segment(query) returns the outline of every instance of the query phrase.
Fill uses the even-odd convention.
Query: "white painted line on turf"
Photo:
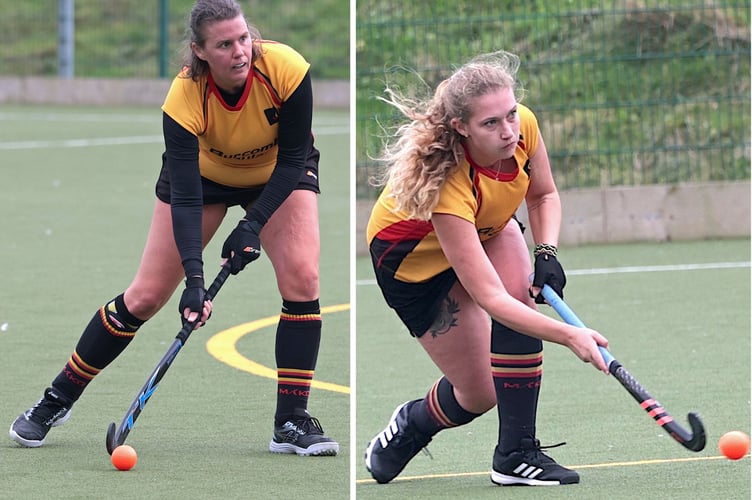
[[[133,136],[78,139],[48,140],[14,141],[0,142],[0,150],[24,150],[73,148],[103,146],[163,143],[163,135],[154,135],[152,136]],[[349,128],[333,126],[317,128],[313,130],[315,136],[322,136],[343,135],[349,133]]]
[[[625,462],[615,462],[581,465],[567,465],[566,467],[576,470],[579,469],[589,469],[634,466],[673,463],[718,460],[729,460],[723,456],[703,456],[701,457],[694,457],[667,459],[660,459],[640,460]],[[391,482],[410,481],[428,479],[465,477],[482,476],[489,475],[488,471],[480,472],[451,473],[435,474],[430,474],[398,477]],[[375,480],[371,479],[357,479],[356,484],[377,484]]]
[[[338,126],[316,127],[315,124],[312,128],[313,136],[321,136],[342,135],[349,134],[350,130],[349,126]]]
[[[567,270],[565,274],[574,276],[579,275],[597,275],[627,273],[656,272],[704,270],[711,269],[726,269],[751,267],[750,261],[743,261],[741,262],[724,262],[672,265],[650,266],[630,266],[614,268],[599,268]],[[355,282],[359,286],[367,286],[376,285],[375,279],[362,279]]]
[[[154,114],[115,114],[93,113],[71,113],[41,112],[37,113],[33,112],[0,112],[0,121],[6,121],[37,122],[66,122],[119,123],[150,123],[161,124],[161,111],[158,111]],[[314,132],[319,127],[338,127],[349,131],[349,125],[339,117],[314,116],[313,123]]]
[[[46,149],[53,148],[57,149],[66,148],[74,148],[100,146],[143,144],[163,143],[163,136],[148,136],[114,137],[104,138],[82,139],[54,140],[15,141],[5,142],[0,142],[0,150],[15,150]]]
[[[750,262],[728,262],[706,263],[653,266],[629,266],[617,268],[598,268],[575,270],[571,271],[566,274],[579,275],[594,275],[620,273],[660,272],[673,271],[686,271],[712,269],[722,269],[750,267]]]
[[[206,342],[206,350],[217,360],[235,368],[255,375],[276,380],[277,376],[276,370],[264,366],[243,356],[237,349],[236,344],[243,336],[266,327],[277,325],[280,316],[273,316],[235,326],[217,333]],[[347,386],[325,382],[313,379],[310,387],[342,393],[349,394],[351,389]],[[321,314],[334,313],[349,310],[349,304],[341,304],[321,308]]]
[[[0,112],[0,120],[5,121],[17,121],[28,122],[32,121],[57,122],[124,122],[159,123],[161,113],[159,112],[153,115],[107,114],[89,113],[61,113],[47,112],[43,113],[25,112]]]

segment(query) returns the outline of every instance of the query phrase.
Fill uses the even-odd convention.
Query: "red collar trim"
[[[234,107],[227,104],[222,95],[213,78],[211,73],[208,74],[207,82],[210,92],[216,95],[219,101],[224,108],[230,111],[237,111],[241,109],[245,103],[250,93],[253,80],[254,69],[251,65],[247,78],[243,93]]]

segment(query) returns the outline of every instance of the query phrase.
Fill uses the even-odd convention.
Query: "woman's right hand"
[[[582,361],[593,364],[599,370],[607,374],[609,373],[608,367],[605,362],[599,350],[599,346],[608,348],[608,340],[598,332],[589,328],[582,328],[570,326],[572,330],[567,345]]]
[[[185,282],[186,286],[182,293],[178,308],[183,323],[189,322],[191,323],[196,322],[196,328],[202,327],[211,315],[212,305],[211,301],[205,299],[207,291],[204,287],[204,279],[200,276],[195,277],[187,278]]]

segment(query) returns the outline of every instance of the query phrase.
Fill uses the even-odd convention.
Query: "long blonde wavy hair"
[[[413,219],[429,220],[438,201],[440,190],[446,180],[464,159],[463,138],[451,124],[454,117],[466,124],[473,110],[474,99],[501,88],[512,88],[518,101],[522,99],[524,91],[516,76],[519,65],[519,57],[504,50],[477,56],[454,71],[449,77],[438,84],[432,97],[422,100],[408,98],[388,86],[385,90],[386,97],[379,98],[394,107],[410,121],[398,127],[392,139],[384,144],[382,154],[376,159],[387,166],[383,177],[375,181],[376,185],[388,185],[392,196],[395,200],[397,210],[404,211]]]

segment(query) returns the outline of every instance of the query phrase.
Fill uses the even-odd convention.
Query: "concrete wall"
[[[75,78],[70,80],[54,78],[34,77],[0,77],[0,103],[56,104],[71,105],[104,105],[161,106],[171,83],[171,79],[160,80]],[[314,102],[315,106],[325,108],[349,108],[349,81],[313,81]]]
[[[659,241],[749,237],[751,228],[750,209],[750,181],[712,183],[571,190],[561,192],[563,217],[560,239],[560,246],[573,246],[594,243],[611,243],[637,241]],[[356,224],[356,248],[358,255],[367,253],[365,241],[365,228],[373,201],[359,201],[357,205]],[[525,225],[529,227],[525,206],[517,213]],[[530,230],[525,234],[530,242]]]

